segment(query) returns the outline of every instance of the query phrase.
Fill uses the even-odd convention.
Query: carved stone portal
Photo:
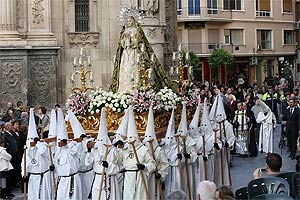
[[[6,61],[1,64],[2,80],[1,88],[3,96],[2,95],[3,101],[14,100],[22,100],[24,99],[24,95],[22,93],[22,72],[22,63],[19,61]]]
[[[71,32],[67,32],[69,38],[69,44],[71,48],[76,47],[98,47],[100,33],[98,32],[89,32],[83,33]]]
[[[32,13],[33,18],[32,22],[35,24],[42,25],[44,22],[44,10],[45,10],[43,6],[43,0],[33,0]]]

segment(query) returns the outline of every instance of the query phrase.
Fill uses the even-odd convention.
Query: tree
[[[209,57],[208,59],[209,65],[212,69],[214,69],[214,81],[216,84],[217,80],[217,69],[223,65],[229,65],[231,64],[233,60],[233,56],[227,51],[223,49],[215,49]]]

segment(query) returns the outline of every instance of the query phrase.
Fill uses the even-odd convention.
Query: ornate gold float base
[[[99,131],[100,117],[100,113],[93,115],[77,116],[86,133],[92,135],[93,137],[97,137],[98,129]],[[154,120],[156,133],[158,138],[164,137],[168,124],[172,112],[164,111],[154,111]],[[120,113],[113,111],[110,109],[106,109],[106,114],[107,118],[106,123],[110,135],[114,135],[120,124],[122,120],[124,113]],[[141,137],[145,134],[148,118],[148,112],[141,113],[135,113],[136,127],[137,125],[138,133]],[[176,111],[175,122],[175,126],[178,127],[181,117],[181,106]],[[187,110],[187,114],[188,122],[192,120],[193,115],[196,109],[190,106]],[[71,129],[70,123],[67,123],[67,128],[70,138],[73,138],[72,127]]]

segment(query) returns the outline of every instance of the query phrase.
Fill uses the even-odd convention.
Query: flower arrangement
[[[156,99],[156,95],[154,91],[155,90],[151,90],[139,89],[141,90],[136,90],[131,98],[131,104],[132,104],[135,111],[140,113],[143,112],[148,111],[151,106],[152,106],[154,110],[158,109],[159,107],[159,103]]]
[[[186,102],[186,105],[189,107],[193,106],[197,106],[198,102],[201,101],[200,96],[200,88],[192,87],[188,87],[183,94],[182,92],[181,95],[181,100]]]
[[[91,101],[91,99],[86,93],[80,92],[76,92],[72,94],[71,94],[68,99],[66,103],[66,107],[71,110],[77,115],[85,115],[88,113],[88,109]]]
[[[131,96],[118,93],[108,92],[103,90],[99,88],[97,88],[91,92],[90,97],[92,99],[88,110],[92,115],[96,113],[100,113],[102,107],[106,107],[111,109],[119,113],[123,112],[124,110],[128,108],[129,103],[130,99],[128,98]]]
[[[156,95],[156,99],[159,103],[159,108],[157,109],[162,110],[169,111],[173,109],[174,108],[176,108],[176,104],[180,102],[181,100],[181,98],[169,88],[165,87],[165,88],[159,90],[159,91]]]

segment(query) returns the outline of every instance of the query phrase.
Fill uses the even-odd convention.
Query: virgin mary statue
[[[140,25],[138,21],[140,18],[139,11],[134,8],[123,8],[120,12],[120,21],[123,25],[118,43],[118,46],[114,63],[113,75],[110,87],[110,91],[131,94],[139,88],[139,66],[138,62],[139,58],[139,53],[141,52],[141,48],[144,48],[145,58],[148,62],[151,55],[153,55],[154,61],[153,69],[154,73],[153,77],[154,81],[152,87],[154,90],[158,90],[164,87],[168,87],[174,90],[175,88],[171,80],[167,76],[166,72],[159,62]],[[146,63],[148,69],[149,67],[149,63]]]

